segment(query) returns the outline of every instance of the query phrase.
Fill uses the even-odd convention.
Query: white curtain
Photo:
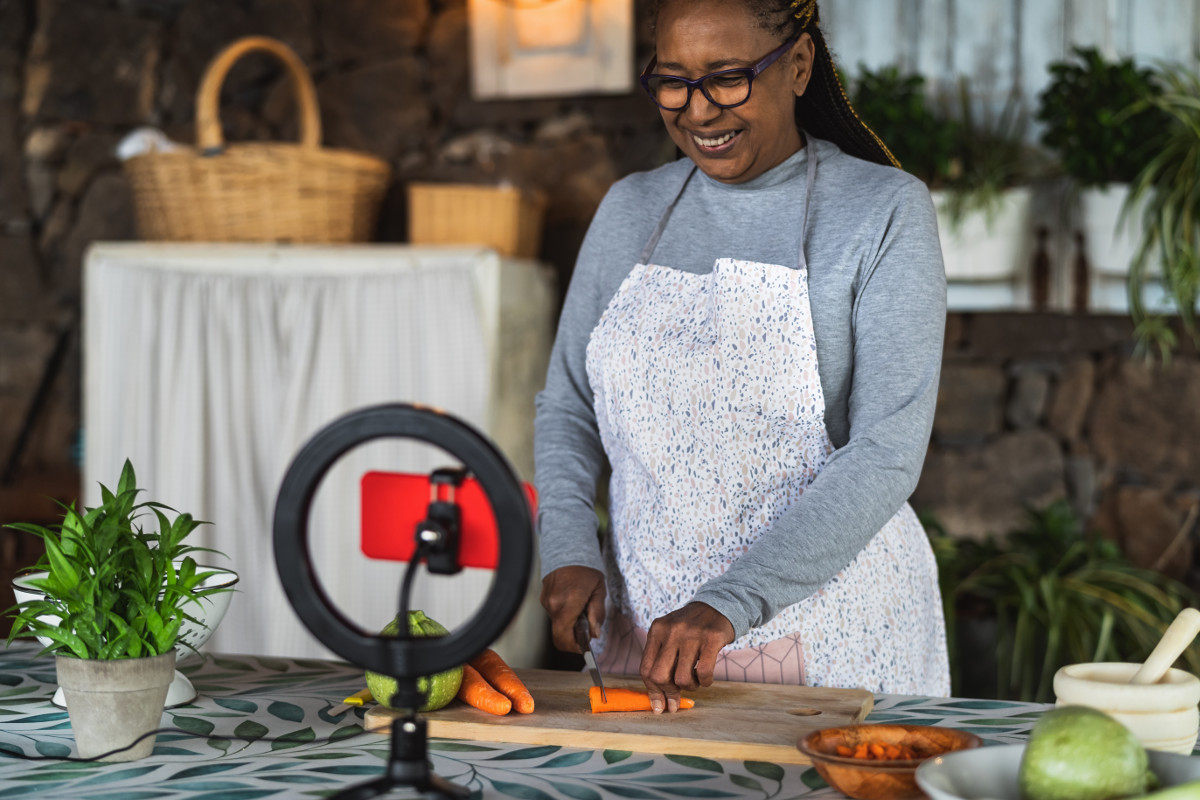
[[[488,250],[437,250],[400,247],[287,247],[283,246],[104,244],[90,250],[85,272],[85,502],[97,502],[100,482],[113,488],[125,458],[131,458],[146,496],[211,522],[194,534],[195,543],[221,550],[228,558],[202,558],[240,573],[239,592],[205,650],[305,657],[330,655],[302,626],[282,592],[274,562],[271,525],[278,488],[294,454],[315,432],[350,410],[385,402],[418,402],[446,410],[487,434],[497,401],[521,403],[518,413],[531,417],[533,386],[504,399],[495,397],[499,292],[501,269],[535,269],[536,265],[504,263]],[[344,613],[365,629],[378,629],[394,615],[402,564],[369,560],[359,552],[359,477],[370,469],[425,471],[454,462],[437,448],[410,441],[381,440],[353,450],[325,475],[310,514],[310,551],[323,586]],[[413,605],[452,628],[473,614],[490,582],[491,572],[467,571],[453,578],[424,576],[418,581]],[[496,649],[520,664],[538,658],[545,625],[529,601]]]

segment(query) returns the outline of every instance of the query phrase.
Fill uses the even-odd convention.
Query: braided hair
[[[880,139],[855,112],[842,85],[831,54],[820,27],[820,17],[817,0],[739,0],[752,14],[763,28],[779,36],[782,41],[808,33],[814,42],[815,58],[807,91],[795,101],[797,127],[812,135],[835,143],[843,152],[879,164],[899,167],[900,163]],[[654,0],[650,12],[652,24],[656,22],[660,10],[669,0]]]

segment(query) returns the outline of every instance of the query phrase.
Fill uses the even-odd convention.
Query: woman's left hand
[[[729,620],[709,605],[693,601],[682,608],[655,620],[650,626],[640,666],[640,673],[648,692],[653,713],[678,711],[681,690],[691,690],[712,684],[716,658],[722,648],[734,640],[734,629]]]

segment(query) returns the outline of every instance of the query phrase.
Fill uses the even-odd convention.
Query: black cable
[[[51,756],[32,756],[19,751],[15,752],[7,749],[4,743],[0,743],[0,756],[7,756],[32,761],[60,761],[86,763],[95,762],[126,751],[136,746],[143,740],[149,737],[167,733],[178,733],[198,738],[213,739],[211,738],[256,742],[291,742],[308,745],[334,742],[332,738],[300,742],[287,736],[273,737],[253,737],[212,733],[203,734],[178,728],[160,728],[146,732],[127,745],[92,757],[84,758],[68,756],[63,757]],[[358,733],[341,737],[335,741],[342,742],[359,737],[368,732],[364,729]]]
[[[406,639],[411,638],[408,620],[411,588],[420,564],[428,555],[425,542],[421,541],[416,547],[405,569],[401,586],[398,607],[398,631],[397,638]]]

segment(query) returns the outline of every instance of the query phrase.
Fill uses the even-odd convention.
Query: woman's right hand
[[[553,571],[544,578],[540,601],[550,615],[553,644],[559,651],[579,653],[580,649],[574,638],[574,626],[580,615],[586,612],[593,637],[597,634],[604,620],[606,591],[604,574],[597,570],[582,566],[566,566]]]

